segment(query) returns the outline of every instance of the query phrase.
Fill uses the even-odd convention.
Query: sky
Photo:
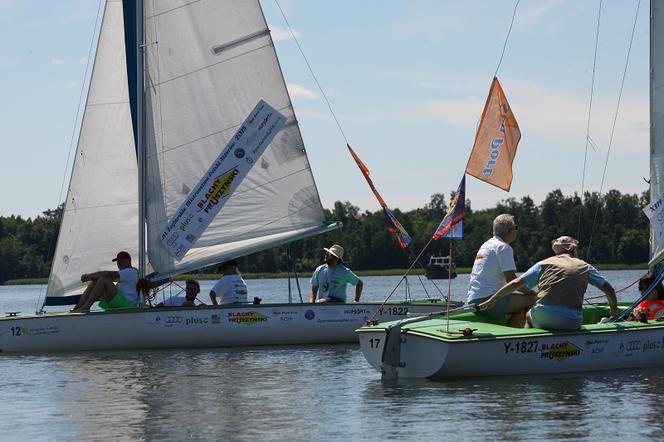
[[[448,194],[458,186],[474,141],[475,132],[512,18],[515,1],[453,0],[279,0],[284,13],[350,144],[369,168],[377,187],[390,207],[409,210],[426,205],[434,192]],[[589,134],[593,142],[588,151],[585,181],[582,177],[591,90],[599,0],[520,0],[498,76],[521,129],[522,137],[513,166],[514,176],[510,193],[468,177],[466,194],[474,209],[490,208],[503,199],[530,196],[537,204],[552,190],[560,188],[567,195],[583,190],[599,192],[607,153],[638,0],[603,0],[602,5]],[[0,216],[15,215],[33,217],[63,201],[78,128],[77,116],[91,61],[99,0],[0,0],[0,129],[2,136],[0,170]],[[378,204],[345,147],[345,141],[302,57],[274,0],[261,1],[292,98],[323,205],[330,209],[336,200],[349,201],[363,210],[379,210]],[[649,132],[649,2],[643,1],[640,6],[603,189],[617,189],[626,194],[647,191]]]

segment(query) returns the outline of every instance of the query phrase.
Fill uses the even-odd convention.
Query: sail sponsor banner
[[[178,260],[182,259],[217,215],[273,139],[286,122],[286,118],[264,101],[260,100],[220,154],[171,219],[161,236],[162,243],[171,256]]]
[[[507,191],[510,190],[512,179],[512,165],[521,136],[519,126],[497,78],[494,77],[478,128],[474,144],[466,169],[467,173],[481,180]]]
[[[389,209],[386,203],[377,190],[370,176],[369,170],[349,144],[346,145],[351,155],[360,169],[373,193],[383,209],[388,232],[396,235],[398,241],[402,249],[406,249],[412,240],[412,239],[405,229],[395,216]]]
[[[151,330],[157,329],[164,330],[198,329],[217,328],[223,325],[222,313],[197,313],[186,310],[181,312],[173,310],[164,311],[162,312],[145,315],[144,329]]]
[[[653,244],[653,254],[652,258],[658,258],[664,251],[664,193],[655,200],[642,209],[645,214],[649,219],[653,234],[652,236]],[[657,263],[655,262],[650,264],[653,265]]]
[[[437,228],[432,239],[437,240],[443,237],[463,238],[463,221],[465,214],[465,174],[464,174],[456,192],[455,193],[451,201],[445,216]]]

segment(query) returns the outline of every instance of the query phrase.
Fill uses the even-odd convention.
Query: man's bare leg
[[[72,310],[73,311],[79,311],[81,308],[87,301],[96,284],[96,283],[95,279],[89,283],[84,291],[81,295],[76,305]]]
[[[526,313],[535,303],[537,299],[535,295],[528,295],[516,293],[511,295],[507,310],[507,314],[511,314],[506,326],[518,328],[524,328],[526,324]]]
[[[99,278],[84,303],[83,302],[79,310],[89,311],[90,307],[97,301],[101,299],[104,299],[108,301],[112,300],[116,293],[117,293],[117,289],[114,283],[110,279],[106,278]]]

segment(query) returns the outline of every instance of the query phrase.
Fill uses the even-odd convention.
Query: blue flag
[[[463,238],[463,223],[465,208],[465,173],[454,196],[451,201],[445,216],[437,228],[432,239],[437,240],[443,237],[450,237],[450,232],[453,238]]]

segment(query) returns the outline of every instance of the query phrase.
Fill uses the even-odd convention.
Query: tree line
[[[500,201],[495,207],[475,211],[467,199],[464,226],[464,239],[452,241],[452,254],[455,264],[462,267],[472,266],[477,250],[492,234],[492,221],[498,214],[507,213],[514,215],[519,228],[517,240],[513,244],[518,271],[524,270],[537,261],[551,255],[550,241],[561,235],[570,235],[579,240],[581,257],[594,264],[633,264],[647,262],[649,257],[649,233],[648,220],[641,210],[649,201],[648,194],[623,194],[616,189],[603,194],[586,192],[582,199],[577,193],[567,197],[559,190],[554,190],[537,206],[528,195],[518,200],[511,198]],[[445,194],[434,194],[424,207],[405,212],[394,210],[395,215],[413,238],[410,248],[406,252],[400,248],[395,237],[387,231],[382,210],[362,212],[350,202],[336,202],[333,208],[324,210],[327,221],[342,221],[344,228],[237,259],[243,272],[282,272],[294,268],[299,272],[309,272],[323,261],[324,253],[322,249],[336,243],[345,248],[345,261],[355,270],[377,270],[409,267],[413,259],[427,243],[447,210]],[[33,219],[18,216],[0,217],[0,283],[10,279],[41,278],[48,277],[63,208],[59,207]],[[449,240],[444,238],[431,243],[421,261],[425,265],[431,255],[449,255]],[[202,270],[215,273],[215,267]]]

